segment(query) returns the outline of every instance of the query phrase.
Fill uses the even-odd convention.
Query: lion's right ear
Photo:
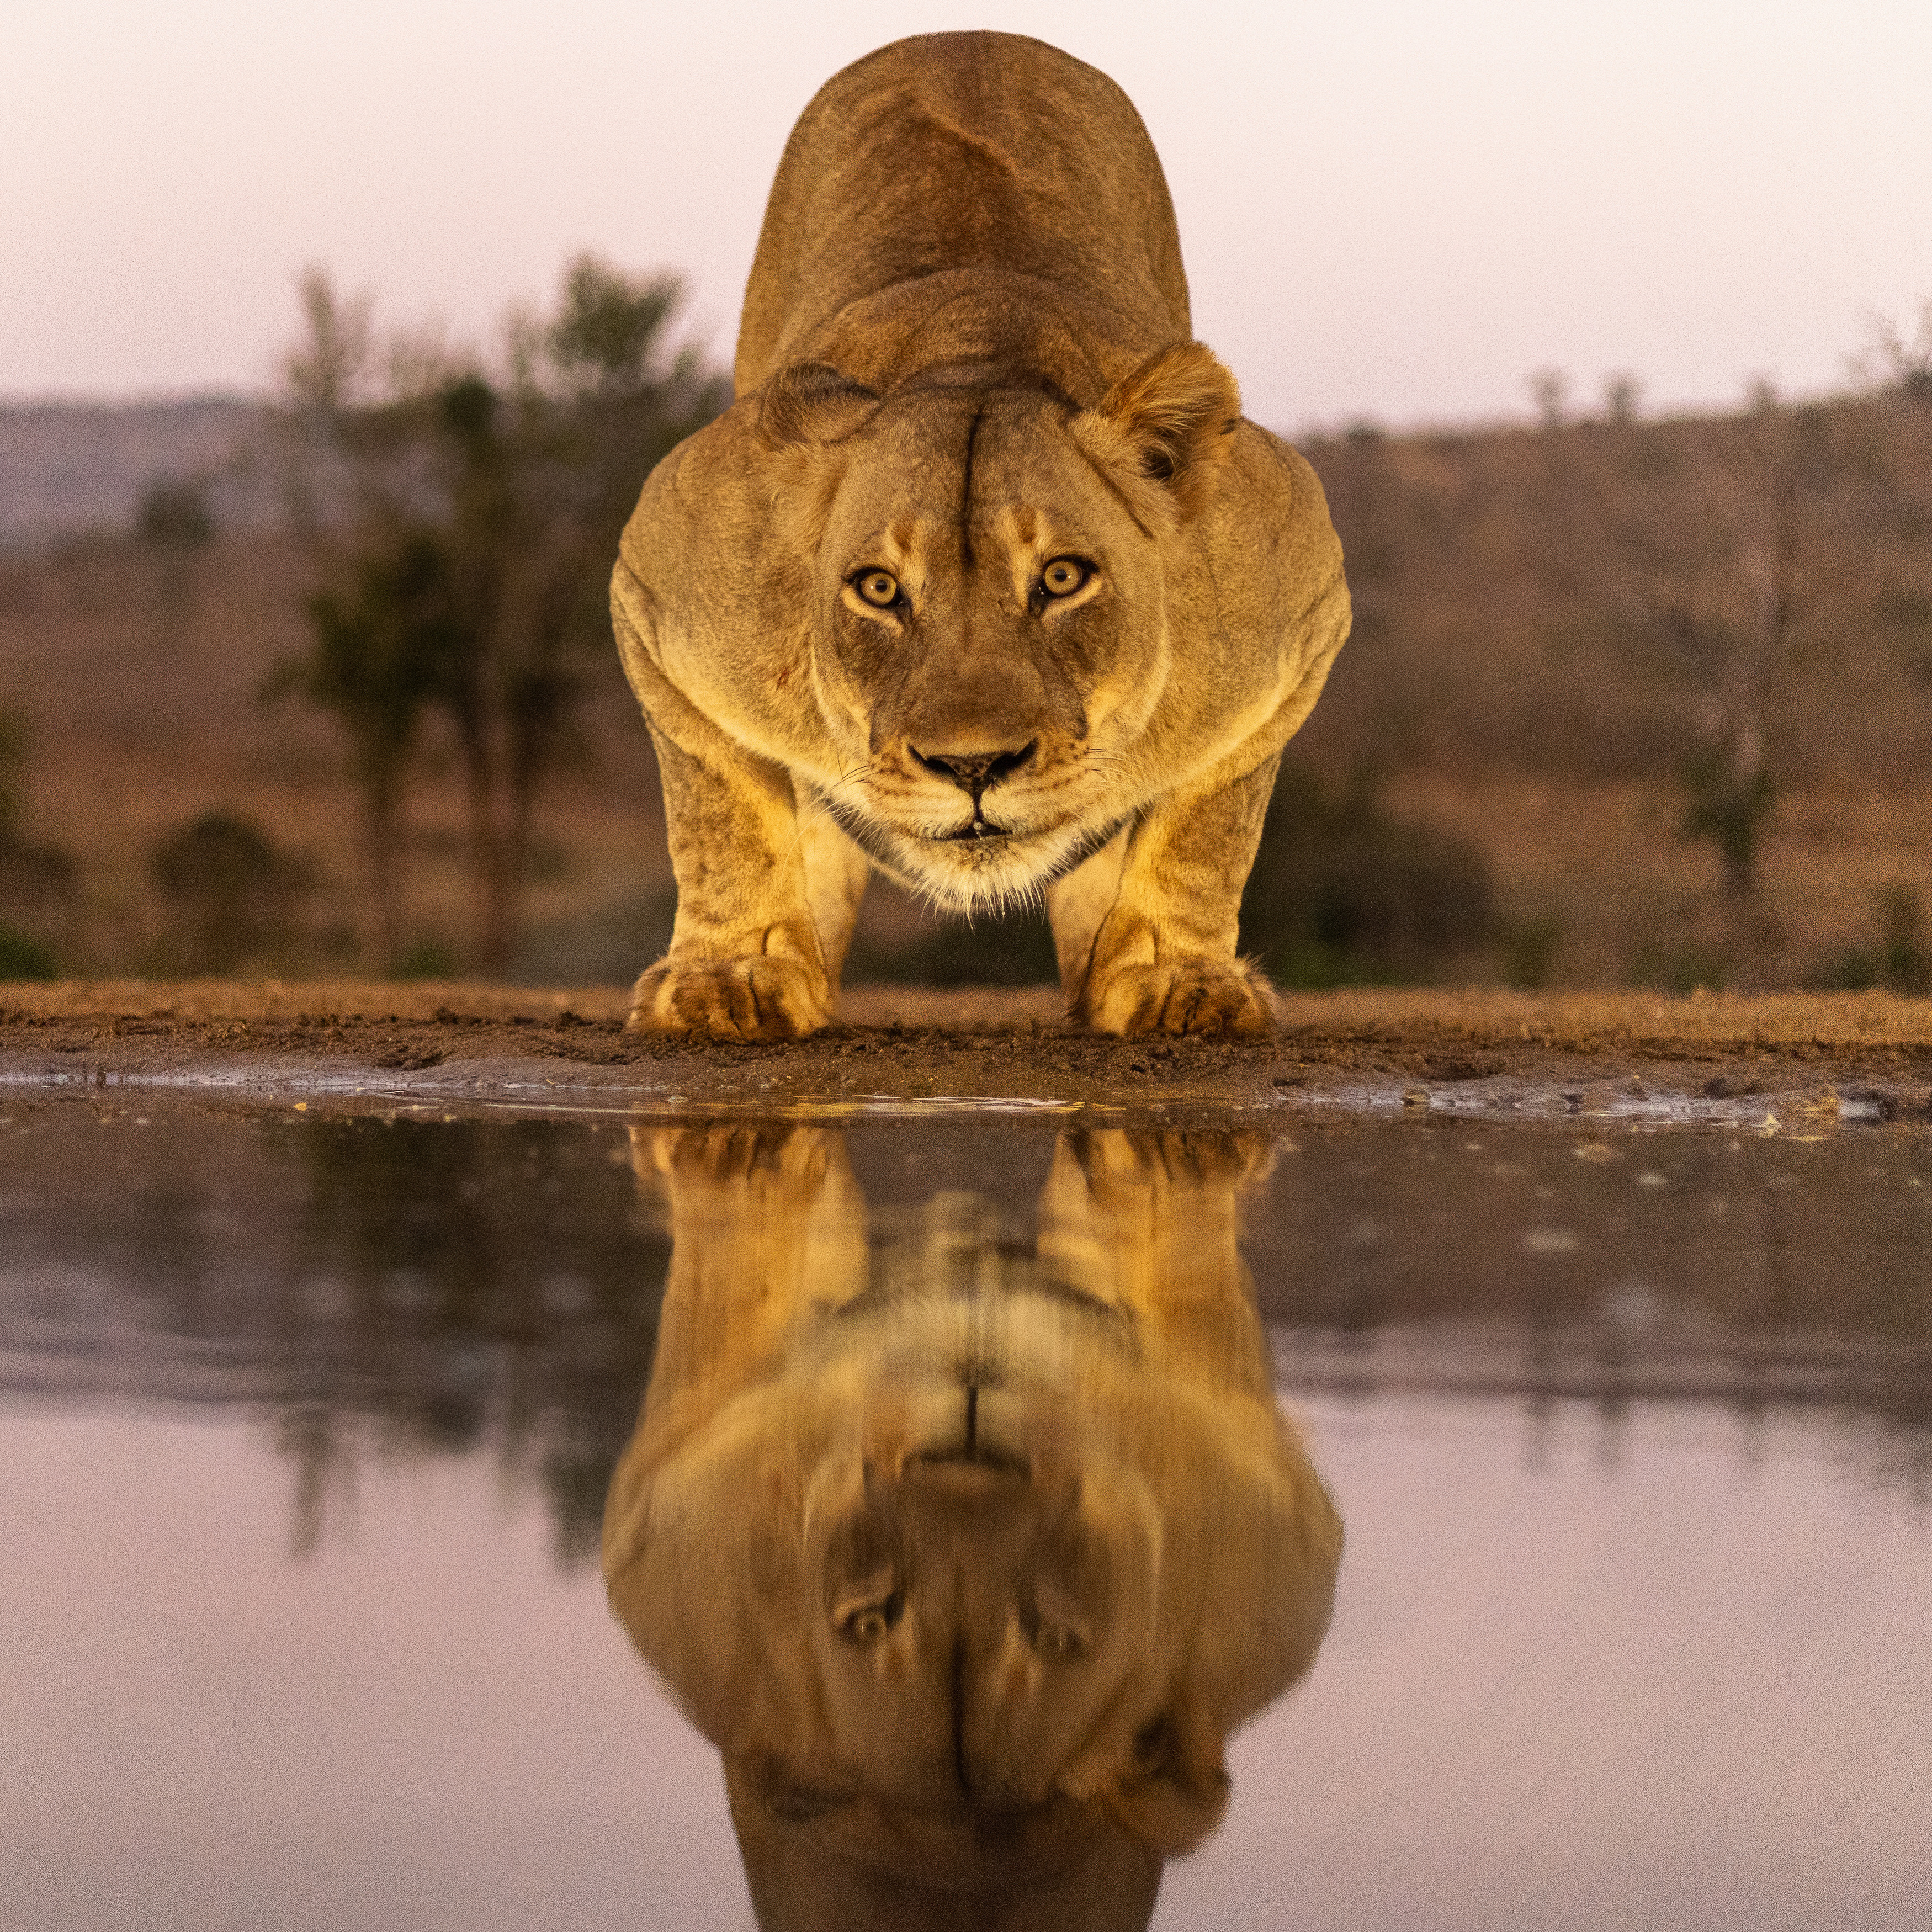
[[[1231,374],[1204,344],[1188,340],[1159,351],[1114,385],[1096,408],[1083,410],[1072,419],[1073,434],[1139,498],[1166,502],[1184,522],[1198,514],[1208,505],[1232,446],[1241,412],[1238,389]]]
[[[761,440],[774,450],[801,444],[836,442],[858,429],[878,408],[880,399],[874,392],[854,381],[828,364],[808,362],[788,366],[770,377],[760,393],[758,429]]]

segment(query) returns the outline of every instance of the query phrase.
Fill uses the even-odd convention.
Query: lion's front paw
[[[646,970],[637,982],[627,1030],[700,1036],[719,1041],[745,1042],[801,1038],[826,1024],[830,1017],[828,991],[823,974],[790,957],[767,953],[719,961],[663,961]]]
[[[1090,985],[1082,1016],[1095,1031],[1119,1036],[1156,1032],[1258,1037],[1274,1031],[1274,1016],[1266,981],[1242,962],[1183,958],[1150,964],[1122,965],[1098,986]]]

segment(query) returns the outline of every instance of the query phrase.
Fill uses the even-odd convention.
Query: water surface
[[[1250,1275],[1264,1359],[1347,1528],[1331,1626],[1307,1676],[1233,1738],[1226,1816],[1199,1849],[1168,1865],[1154,1924],[1178,1927],[1917,1926],[1932,1889],[1932,1298],[1927,1265],[1932,1143],[1893,1124],[1808,1136],[1444,1120],[1194,1120],[1185,1133],[1093,1113],[793,1122],[361,1117],[9,1099],[0,1112],[0,1857],[23,1926],[748,1926],[753,1921],[716,1750],[673,1707],[608,1606],[596,1556],[607,1487],[650,1383],[674,1242],[742,1240],[753,1192],[803,1171],[814,1280],[842,1268],[852,1296],[943,1276],[949,1306],[1031,1286],[1069,1305]]]

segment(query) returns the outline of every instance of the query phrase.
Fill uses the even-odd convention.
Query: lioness
[[[1327,1624],[1341,1544],[1339,1519],[1271,1392],[1262,1335],[1234,1239],[1234,1192],[1261,1154],[1252,1137],[1067,1134],[1058,1143],[1031,1252],[1003,1240],[991,1204],[966,1193],[940,1194],[881,1244],[836,1132],[720,1126],[633,1132],[640,1181],[668,1191],[674,1246],[657,1358],[640,1424],[610,1488],[602,1548],[613,1607],[724,1760],[728,1790],[760,1923],[772,1932],[952,1928],[1091,1932],[1146,1925],[1165,1858],[1196,1845],[1222,1814],[1226,1736],[1308,1668]]]
[[[1316,476],[1294,450],[1242,417],[1233,377],[1192,334],[1178,239],[1161,167],[1133,106],[1096,70],[1033,39],[975,32],[920,37],[884,47],[827,82],[794,129],[773,186],[748,285],[736,358],[734,405],[656,467],[625,534],[612,589],[616,638],[659,754],[679,901],[670,949],[637,982],[632,1027],[734,1040],[806,1035],[835,1016],[840,974],[866,878],[876,866],[937,904],[968,912],[1046,896],[1070,1013],[1102,1032],[1264,1032],[1272,1023],[1266,982],[1236,954],[1238,912],[1282,747],[1314,705],[1349,622],[1340,552]]]

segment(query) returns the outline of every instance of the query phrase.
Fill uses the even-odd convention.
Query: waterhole
[[[1741,1124],[1052,1108],[567,1114],[12,1095],[0,1117],[0,1916],[28,1928],[742,1928],[770,1924],[1145,1924],[1177,1928],[1918,1928],[1932,1885],[1932,1136],[1875,1117],[1772,1134]]]

